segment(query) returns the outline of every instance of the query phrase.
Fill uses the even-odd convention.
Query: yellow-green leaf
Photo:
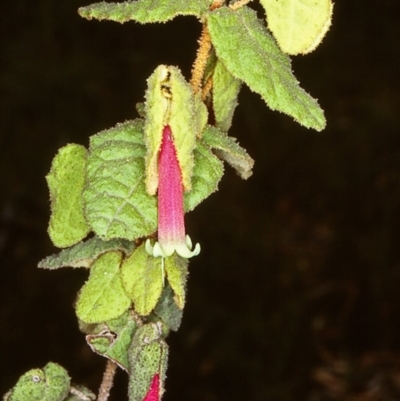
[[[160,65],[148,79],[148,88],[146,92],[146,101],[145,105],[146,117],[145,127],[146,149],[146,184],[147,192],[151,195],[155,195],[158,184],[158,156],[161,144],[163,129],[166,125],[170,126],[182,175],[183,184],[186,191],[191,190],[191,180],[194,162],[193,153],[196,143],[196,139],[201,133],[207,121],[207,110],[200,98],[194,94],[190,84],[186,81],[178,67]]]
[[[188,272],[188,260],[174,253],[172,256],[165,259],[165,270],[169,283],[175,294],[174,299],[177,306],[181,309],[183,309],[185,302],[186,284]]]
[[[163,286],[163,281],[162,258],[154,258],[147,253],[143,244],[133,252],[133,254],[122,263],[121,273],[123,284],[126,292],[134,304],[135,310],[139,315],[146,316],[150,314],[155,307],[161,295]]]
[[[279,45],[283,52],[291,55],[304,54],[311,52],[320,44],[331,24],[333,5],[331,0],[260,0],[266,12],[267,17],[268,27],[276,38]]]
[[[52,163],[51,171],[46,177],[50,192],[51,206],[52,211],[48,231],[51,239],[55,246],[63,248],[68,247],[77,243],[87,235],[90,229],[86,222],[83,210],[83,198],[82,194],[85,181],[85,174],[87,151],[83,146],[75,144],[68,144],[59,150]]]
[[[258,18],[255,12],[246,6],[234,11],[225,6],[210,12],[208,19],[208,26],[212,42],[218,56],[232,75],[241,80],[252,90],[260,94],[271,109],[283,112],[291,116],[302,125],[320,131],[325,127],[326,123],[323,111],[315,100],[301,88],[291,69],[290,58],[282,52],[266,28]]]
[[[76,308],[77,317],[86,323],[99,323],[114,319],[122,315],[131,306],[131,301],[124,291],[120,274],[120,266],[122,259],[122,252],[111,251],[102,255],[93,263],[90,271],[90,275],[88,280],[79,293]]]

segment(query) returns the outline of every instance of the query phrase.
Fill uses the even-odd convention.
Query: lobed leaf
[[[220,159],[224,160],[235,169],[241,178],[246,179],[252,175],[252,169],[254,165],[254,161],[242,147],[236,142],[236,138],[230,137],[225,133],[220,131],[218,128],[208,125],[203,134],[203,141],[212,148]]]
[[[135,248],[135,243],[133,242],[121,239],[115,239],[108,241],[102,241],[99,237],[95,236],[70,248],[62,250],[62,251],[54,255],[49,256],[39,262],[38,267],[41,268],[54,270],[62,267],[85,268],[89,268],[94,261],[101,255],[107,252],[120,250],[129,256]]]
[[[171,20],[177,16],[182,15],[193,15],[200,19],[207,10],[212,2],[209,0],[139,0],[137,1],[128,1],[120,3],[114,3],[100,2],[84,7],[79,8],[78,13],[83,17],[89,20],[93,19],[104,20],[110,20],[122,23],[132,20],[141,23],[146,23],[165,22]]]
[[[125,122],[91,137],[90,144],[90,153],[87,166],[87,182],[84,193],[85,207],[87,220],[95,233],[104,240],[115,238],[123,238],[131,240],[153,233],[157,227],[157,198],[148,195],[145,188],[144,175],[144,157],[146,151],[143,136],[143,120],[135,120]]]
[[[122,315],[131,306],[131,301],[125,293],[120,275],[120,266],[122,259],[122,252],[111,251],[102,255],[92,265],[89,278],[79,293],[76,305],[76,312],[79,319],[86,323],[99,323],[114,319]]]
[[[161,295],[163,286],[163,281],[162,258],[155,258],[146,252],[144,244],[134,251],[132,255],[123,262],[121,270],[122,281],[126,292],[134,304],[135,310],[139,315],[146,316],[150,314],[155,307]]]
[[[289,57],[282,53],[274,40],[257,17],[255,12],[247,7],[243,7],[233,12],[229,7],[222,7],[210,12],[208,19],[208,26],[212,42],[218,56],[232,75],[246,83],[251,90],[260,94],[269,107],[273,110],[277,110],[287,114],[306,127],[315,129],[319,131],[325,127],[326,121],[322,110],[316,101],[301,88],[291,70],[291,65]]]
[[[278,1],[274,0],[259,0],[267,13],[268,27],[275,37],[282,51],[290,55],[305,54],[313,51],[320,43],[331,25],[331,21],[333,6],[331,0],[282,0]]]
[[[212,93],[213,109],[217,127],[226,132],[228,131],[232,123],[233,114],[235,109],[238,104],[237,100],[241,85],[241,81],[233,76],[224,65],[221,60],[218,59],[213,74],[213,86]]]
[[[68,247],[75,244],[84,238],[91,229],[86,222],[83,210],[83,202],[82,193],[85,181],[85,169],[86,165],[87,151],[83,146],[75,144],[68,144],[59,150],[57,154],[53,160],[50,172],[46,177],[50,192],[51,208],[51,216],[48,231],[51,239],[55,246],[63,248]]]

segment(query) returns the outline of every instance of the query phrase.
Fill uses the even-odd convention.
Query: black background
[[[191,261],[187,304],[181,329],[170,336],[171,354],[164,400],[220,401],[253,400],[379,400],[400,399],[399,317],[400,307],[400,135],[399,131],[400,5],[399,0],[365,1],[337,0],[332,27],[321,46],[311,55],[293,58],[293,70],[304,88],[319,100],[327,115],[328,129],[319,133],[300,127],[287,116],[269,111],[258,96],[243,88],[231,132],[256,160],[253,177],[243,182],[228,166],[219,191],[187,216],[187,230],[194,241],[202,244],[202,253]],[[52,360],[65,366],[76,381],[97,389],[105,360],[91,353],[78,329],[72,305],[77,292],[88,275],[84,270],[62,269],[53,273],[34,268],[39,260],[55,251],[46,233],[49,214],[48,192],[44,177],[58,148],[71,142],[87,145],[89,135],[136,116],[135,104],[142,100],[147,78],[159,63],[178,65],[188,78],[195,55],[201,25],[194,17],[179,18],[167,24],[151,25],[89,21],[79,18],[77,8],[87,4],[81,0],[13,0],[2,6],[0,21],[0,273],[0,395],[13,385],[22,372]],[[126,400],[126,374],[120,372],[110,400]]]

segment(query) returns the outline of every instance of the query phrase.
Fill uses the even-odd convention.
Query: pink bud
[[[150,385],[149,391],[147,393],[143,400],[144,401],[159,401],[160,399],[160,378],[158,373],[156,374],[155,374]]]

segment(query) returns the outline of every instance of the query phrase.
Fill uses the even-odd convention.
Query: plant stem
[[[252,0],[241,0],[237,1],[233,4],[229,6],[231,10],[235,11],[236,10],[242,7],[251,1]]]
[[[198,40],[199,46],[196,58],[192,68],[192,75],[190,83],[193,89],[194,93],[200,92],[203,77],[209,55],[211,48],[211,42],[209,33],[206,25],[203,24],[202,32],[199,41]]]
[[[108,360],[106,366],[103,376],[102,382],[100,386],[97,401],[107,401],[110,394],[110,391],[113,385],[113,382],[117,367],[115,363],[110,360]]]
[[[200,38],[198,42],[199,46],[197,53],[196,58],[193,64],[192,71],[192,75],[190,83],[195,93],[199,92],[201,88],[205,69],[212,45],[209,33],[206,24],[203,24],[202,30]],[[216,9],[222,6],[225,2],[225,0],[214,0],[210,7],[211,11]]]

